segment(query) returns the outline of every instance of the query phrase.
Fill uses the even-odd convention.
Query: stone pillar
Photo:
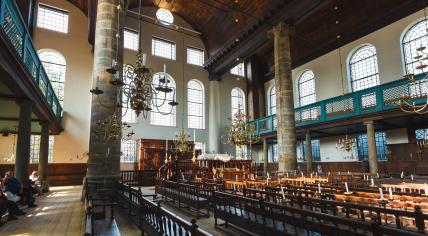
[[[268,143],[266,138],[263,138],[263,160],[264,166],[263,164],[264,175],[267,176],[268,170]]]
[[[41,122],[41,135],[40,142],[39,163],[38,168],[39,176],[39,180],[41,184],[42,191],[45,192],[49,191],[48,174],[48,167],[49,145],[49,123],[47,122]]]
[[[368,153],[369,165],[370,173],[375,174],[378,172],[378,164],[377,157],[376,144],[375,135],[374,122],[372,121],[367,121],[369,122],[365,122],[365,123],[367,130]]]
[[[260,69],[260,58],[257,56],[252,56],[246,63],[247,92],[248,114],[248,119],[250,120],[254,119],[258,119],[266,116],[267,112],[266,108],[265,99],[264,83],[263,76]]]
[[[121,12],[119,21],[118,23],[117,0],[98,0],[97,9],[94,51],[93,80],[99,80],[98,87],[105,92],[100,95],[92,95],[91,119],[90,128],[89,152],[88,165],[86,180],[103,182],[106,185],[120,178],[120,140],[105,140],[104,137],[98,137],[93,133],[97,128],[97,121],[103,121],[116,111],[120,120],[121,115],[120,108],[116,107],[117,96],[120,96],[116,87],[109,83],[113,76],[105,71],[112,65],[112,60],[116,58],[117,46],[116,34],[118,33],[118,24],[120,25],[119,32],[121,40],[119,40],[119,65],[122,65],[123,57],[123,10]],[[124,1],[120,1],[122,10]],[[118,76],[123,76],[120,71]]]
[[[221,153],[220,146],[220,141],[221,131],[223,130],[222,125],[222,120],[220,116],[221,112],[220,111],[221,106],[220,99],[221,95],[220,82],[213,80],[209,82],[209,88],[208,119],[206,122],[208,124],[209,136],[208,149],[207,153]]]
[[[30,158],[31,129],[32,121],[31,115],[32,113],[32,101],[28,100],[18,100],[17,102],[20,108],[19,115],[18,133],[16,149],[15,174],[16,178],[22,183],[25,188],[29,187],[28,184],[28,173]]]
[[[312,164],[313,159],[312,158],[312,152],[311,137],[310,130],[308,130],[306,131],[305,150],[305,156],[307,163],[307,173],[311,173],[313,169]]]
[[[279,171],[281,172],[290,171],[296,169],[297,162],[296,143],[295,123],[293,90],[293,86],[291,70],[290,43],[290,26],[281,21],[276,27],[275,25],[270,33],[273,37],[274,41],[275,80],[276,87],[277,121],[277,134],[278,144],[279,166]]]

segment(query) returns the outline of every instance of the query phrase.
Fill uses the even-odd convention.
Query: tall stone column
[[[377,156],[376,145],[375,134],[374,123],[373,121],[372,121],[365,122],[365,123],[367,131],[368,152],[369,165],[370,173],[375,174],[378,172],[378,165]]]
[[[32,101],[28,100],[18,100],[17,102],[20,108],[19,115],[18,133],[16,149],[15,174],[16,178],[22,183],[25,188],[29,187],[28,184],[28,173],[30,158],[31,129],[32,121],[31,117],[32,111]]]
[[[120,95],[116,87],[109,83],[114,76],[106,72],[107,68],[111,67],[113,61],[116,57],[117,48],[119,48],[119,60],[118,64],[122,66],[123,56],[123,9],[118,20],[117,0],[98,0],[96,22],[94,50],[93,81],[98,81],[98,87],[105,92],[100,95],[93,95],[92,99],[90,133],[88,167],[86,181],[98,181],[102,182],[106,185],[120,178],[120,140],[105,140],[104,137],[98,137],[93,133],[97,128],[97,121],[103,121],[115,112],[120,119],[121,115],[120,108],[116,107],[117,96]],[[118,46],[116,36],[117,32],[121,35]],[[124,1],[120,1],[122,10]],[[122,72],[118,72],[121,77]]]
[[[312,163],[313,161],[312,156],[312,152],[311,137],[310,130],[308,130],[307,129],[305,139],[306,137],[305,144],[305,156],[307,163],[307,173],[313,172],[312,171],[313,168]]]
[[[48,176],[48,167],[49,145],[49,123],[47,122],[41,122],[41,135],[40,142],[39,163],[38,168],[39,176],[39,180],[41,183],[41,187],[43,192],[45,192],[49,191]]]
[[[291,70],[290,43],[290,26],[282,22],[275,26],[270,33],[274,40],[275,79],[276,91],[276,99],[277,111],[276,115],[277,119],[277,134],[278,144],[279,166],[279,171],[285,172],[296,169],[297,161],[296,144],[295,123],[293,90],[293,86]]]
[[[263,156],[264,166],[263,164],[264,175],[267,176],[268,168],[268,143],[266,138],[263,138]]]

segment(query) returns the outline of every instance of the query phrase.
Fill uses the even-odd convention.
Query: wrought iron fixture
[[[336,148],[337,150],[341,150],[349,152],[355,147],[356,143],[356,139],[351,137],[350,135],[346,134],[344,137],[340,138],[336,144]]]
[[[234,115],[234,117],[230,118],[231,122],[230,126],[225,127],[227,132],[228,132],[228,136],[226,137],[221,136],[221,140],[223,144],[230,144],[236,146],[241,150],[241,154],[240,158],[242,159],[244,158],[243,147],[249,145],[250,147],[249,156],[251,160],[251,145],[255,143],[260,141],[260,137],[258,134],[257,136],[253,134],[255,130],[255,126],[251,125],[246,122],[246,116],[241,109],[240,104],[238,104],[238,111]]]

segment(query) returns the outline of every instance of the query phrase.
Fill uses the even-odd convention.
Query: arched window
[[[273,115],[276,114],[276,88],[274,84],[270,89],[269,92],[269,115]]]
[[[172,88],[174,91],[166,94],[162,93],[153,96],[153,102],[159,106],[157,109],[152,103],[151,123],[152,125],[169,126],[176,126],[176,106],[172,106],[168,104],[170,102],[174,100],[176,95],[175,93],[176,89],[176,85],[174,79],[170,75],[166,74],[167,75],[168,87]],[[161,85],[159,80],[164,77],[163,71],[158,73],[154,74],[152,83],[155,88]],[[166,101],[163,100],[166,98]]]
[[[136,113],[130,107],[130,101],[124,93],[122,93],[122,103],[123,101],[122,108],[122,122],[131,123],[136,123]],[[130,83],[133,78],[133,73],[129,73],[129,71],[132,71],[132,66],[128,65],[124,65],[123,70],[123,80],[126,84],[130,84]]]
[[[242,113],[246,114],[245,97],[245,95],[242,89],[236,87],[232,89],[231,94],[231,115],[232,119],[237,112],[239,108],[240,110],[241,108]]]
[[[204,116],[204,91],[203,84],[197,80],[190,80],[188,83],[187,87],[187,91],[188,119],[188,128],[200,129],[204,129],[205,127]]]
[[[315,102],[316,101],[315,86],[315,78],[314,74],[311,70],[307,70],[302,74],[298,80],[299,103],[300,106],[304,106]]]
[[[405,70],[406,74],[419,74],[423,72],[428,72],[428,67],[422,68],[417,69],[416,67],[418,67],[422,58],[417,57],[418,55],[418,49],[422,46],[427,47],[428,43],[428,34],[427,30],[428,26],[428,22],[426,20],[422,20],[410,27],[404,35],[402,39],[402,45],[403,55]]]
[[[349,71],[351,83],[351,87],[353,92],[376,86],[380,84],[376,48],[372,45],[363,45],[356,50],[351,56],[349,60]]]
[[[62,107],[64,98],[64,88],[66,68],[66,62],[64,57],[59,53],[55,51],[51,50],[40,50],[38,53],[41,61],[49,79],[55,93]]]

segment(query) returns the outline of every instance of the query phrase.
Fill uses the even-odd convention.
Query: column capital
[[[268,31],[268,37],[271,38],[278,37],[282,35],[282,34],[289,35],[290,33],[290,25],[282,21],[276,25],[272,27],[272,29]]]
[[[363,124],[367,126],[368,125],[374,125],[374,121],[372,120],[368,121],[363,122]]]

